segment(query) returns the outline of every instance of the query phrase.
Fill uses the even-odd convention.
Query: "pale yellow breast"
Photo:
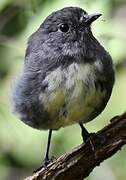
[[[49,73],[45,80],[48,81],[48,89],[43,93],[41,93],[40,98],[41,101],[44,106],[45,110],[49,113],[50,117],[50,126],[55,129],[75,123],[81,121],[86,122],[90,120],[89,118],[91,114],[94,110],[95,108],[99,107],[102,102],[102,99],[105,95],[105,91],[96,90],[94,81],[97,78],[95,74],[95,68],[101,68],[99,64],[95,62],[96,66],[94,65],[89,64],[83,65],[81,64],[79,65],[75,63],[71,64],[67,69],[63,70],[60,68],[58,68],[52,72]],[[62,111],[65,111],[65,114],[62,113]]]

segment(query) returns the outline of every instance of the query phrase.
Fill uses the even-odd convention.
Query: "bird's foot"
[[[95,152],[95,146],[96,144],[96,146],[104,144],[106,141],[106,137],[102,135],[97,133],[98,134],[94,133],[89,133],[87,137],[86,135],[86,138],[83,139],[85,143],[90,143],[92,151]],[[95,140],[95,145],[94,145],[93,140],[94,138]]]
[[[35,170],[34,169],[34,173],[38,172],[39,171],[43,168],[46,169],[49,164],[52,163],[55,158],[53,156],[51,159],[47,158],[49,159],[44,159],[41,166]]]
[[[90,143],[92,151],[95,152],[95,148],[93,143],[92,138],[95,134],[96,133],[88,133],[87,135],[83,137],[83,138],[84,143]]]

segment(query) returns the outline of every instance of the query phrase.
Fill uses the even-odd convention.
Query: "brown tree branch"
[[[65,154],[61,156],[52,163],[48,165],[47,169],[42,168],[39,172],[35,173],[31,176],[26,178],[26,180],[82,180],[90,174],[93,169],[97,166],[99,166],[102,161],[110,157],[115,154],[118,150],[120,150],[123,145],[126,144],[126,113],[123,114],[115,117],[110,120],[110,124],[105,127],[101,130],[99,131],[91,137],[95,148],[95,153],[94,151],[93,153],[91,148],[90,143],[83,144],[76,148],[71,152],[69,154]]]

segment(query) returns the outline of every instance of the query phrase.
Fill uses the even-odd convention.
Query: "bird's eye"
[[[62,24],[61,23],[60,27],[59,27],[62,32],[66,32],[70,29],[69,28],[68,24],[64,24],[66,23]]]

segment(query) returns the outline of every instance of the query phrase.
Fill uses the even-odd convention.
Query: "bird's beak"
[[[95,14],[88,15],[85,23],[89,25],[101,16],[103,14],[97,14],[99,13]]]

